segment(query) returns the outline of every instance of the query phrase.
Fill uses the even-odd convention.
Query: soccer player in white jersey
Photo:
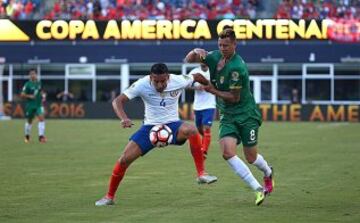
[[[216,98],[214,94],[209,93],[204,90],[204,85],[197,82],[194,82],[193,86],[190,88],[195,90],[193,107],[195,115],[195,123],[197,128],[199,132],[202,136],[202,149],[205,156],[206,156],[211,142],[211,128],[213,121],[216,109]],[[201,63],[200,66],[190,71],[189,75],[196,74],[194,73],[199,73],[204,76],[208,80],[210,80],[210,76],[209,69],[206,64]]]
[[[152,65],[150,74],[138,80],[113,101],[113,107],[120,120],[123,128],[130,128],[133,124],[124,111],[124,103],[136,97],[141,97],[145,105],[144,123],[139,130],[132,135],[122,154],[115,164],[110,180],[107,194],[101,199],[94,203],[97,206],[102,206],[113,205],[116,191],[128,168],[131,163],[154,148],[149,139],[149,131],[154,125],[161,124],[165,124],[170,127],[174,135],[173,140],[170,144],[182,145],[189,139],[190,148],[194,161],[197,172],[197,182],[210,184],[218,180],[215,176],[208,175],[205,171],[203,154],[201,150],[201,137],[195,126],[180,121],[178,111],[178,100],[183,89],[191,85],[194,80],[207,85],[208,81],[201,74],[185,75],[179,75],[169,74],[167,66],[161,63]]]

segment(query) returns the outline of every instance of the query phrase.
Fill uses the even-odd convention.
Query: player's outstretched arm
[[[119,118],[121,120],[121,124],[123,128],[129,128],[133,125],[131,120],[128,117],[125,111],[124,110],[124,105],[129,99],[125,94],[121,94],[113,100],[112,105],[114,110],[116,114]]]
[[[203,62],[208,53],[208,52],[203,49],[197,48],[195,48],[188,53],[184,59],[184,62],[187,63],[198,63]]]
[[[240,100],[240,93],[241,89],[232,89],[229,91],[223,91],[217,90],[210,82],[210,84],[204,87],[204,89],[208,92],[213,94],[220,98],[221,98],[225,101],[231,103],[238,103]]]
[[[204,91],[204,86],[202,85],[198,85],[200,86],[195,86],[187,87],[187,89],[192,90]]]
[[[210,82],[201,74],[199,73],[194,73],[196,74],[192,74],[194,79],[194,82],[197,82],[203,85],[209,85]]]

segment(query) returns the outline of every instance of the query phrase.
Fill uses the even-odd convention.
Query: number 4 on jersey
[[[162,99],[160,102],[160,106],[166,107],[164,106],[166,106],[165,99]]]

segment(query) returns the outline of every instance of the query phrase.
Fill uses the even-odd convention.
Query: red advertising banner
[[[356,42],[360,42],[360,20],[352,19],[332,19],[328,26],[327,33],[328,38],[329,40],[333,40],[339,42],[349,42],[353,43]]]

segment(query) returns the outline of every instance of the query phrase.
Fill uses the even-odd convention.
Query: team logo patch
[[[232,80],[236,82],[237,81],[239,80],[239,73],[235,71],[233,73],[232,71],[231,77],[232,75]]]
[[[220,79],[220,83],[223,84],[224,82],[225,77],[223,76],[221,76]]]
[[[178,90],[174,90],[176,91],[171,91],[170,94],[171,97],[175,97],[181,92]]]

